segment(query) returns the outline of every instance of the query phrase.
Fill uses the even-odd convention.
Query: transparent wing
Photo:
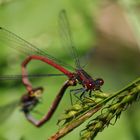
[[[27,56],[29,55],[33,55],[33,54],[45,56],[50,59],[63,66],[73,70],[73,67],[54,57],[50,55],[44,51],[33,45],[20,37],[13,33],[1,27],[0,28],[0,44],[4,45],[5,48],[5,46],[11,48],[16,50],[14,51],[17,51],[21,53],[21,55]]]
[[[64,10],[62,10],[59,14],[59,22],[60,30],[60,34],[62,38],[62,41],[65,47],[66,46],[68,48],[72,56],[75,61],[76,68],[80,69],[81,68],[79,59],[77,50],[75,46],[74,45],[71,32],[70,27],[69,21],[67,17],[66,11]]]
[[[9,118],[7,117],[10,117],[14,111],[17,106],[19,105],[19,101],[14,101],[10,103],[3,106],[0,106],[0,124],[1,124]]]
[[[23,76],[24,77],[27,77],[32,79],[35,78],[44,78],[54,76],[66,76],[63,74],[37,74],[39,75],[36,74],[34,75],[4,75],[0,76],[0,81],[7,80],[21,80]]]

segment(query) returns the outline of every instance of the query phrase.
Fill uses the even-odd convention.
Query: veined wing
[[[63,66],[73,70],[74,68],[71,66],[58,59],[57,59],[54,57],[50,55],[44,51],[28,42],[20,37],[4,28],[0,27],[0,44],[2,44],[6,45],[6,46],[14,49],[22,53],[22,55],[40,55],[45,56],[50,59]]]
[[[3,106],[0,106],[0,124],[1,124],[8,119],[9,116],[12,115],[12,114],[17,106],[19,105],[19,101],[15,100],[17,101],[14,101],[10,103]]]
[[[66,76],[63,74],[34,74],[32,75],[1,75],[0,77],[0,81],[7,80],[21,80],[23,76],[24,77],[27,77],[32,79],[35,78],[43,78],[55,76]]]
[[[68,21],[67,15],[65,10],[61,10],[63,11],[60,11],[59,15],[59,19],[60,33],[62,37],[62,42],[64,42],[66,47],[68,47],[69,50],[72,56],[75,61],[76,68],[80,69],[81,68],[78,54],[76,47],[74,45],[72,37],[72,32],[71,34],[69,19]]]

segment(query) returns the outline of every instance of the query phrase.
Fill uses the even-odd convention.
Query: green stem
[[[140,86],[140,78],[138,78],[138,79],[129,84],[125,87],[119,91],[105,99],[101,101],[96,105],[94,106],[90,109],[89,109],[85,112],[81,114],[73,120],[68,123],[67,123],[50,138],[49,140],[56,140],[64,136],[70,132],[75,128],[82,124],[86,120],[92,116],[98,111],[107,103],[111,100],[118,96],[119,95],[123,94],[127,92],[130,92],[128,91],[134,89],[139,91],[136,92],[139,92],[140,90],[140,88],[135,88],[139,86]]]

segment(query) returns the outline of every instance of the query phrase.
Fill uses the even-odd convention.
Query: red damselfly
[[[60,26],[65,26],[66,28],[63,32],[64,38],[68,41],[67,46],[71,52],[72,56],[75,61],[75,68],[65,63],[46,53],[46,52],[39,48],[26,41],[15,34],[9,31],[4,28],[0,27],[0,43],[5,46],[5,43],[10,49],[14,49],[17,50],[23,54],[24,60],[21,65],[22,73],[21,75],[10,76],[2,76],[1,75],[0,80],[16,79],[21,78],[23,84],[27,90],[27,93],[22,96],[20,101],[19,103],[21,106],[22,110],[24,113],[26,118],[32,123],[36,126],[38,127],[42,125],[51,118],[53,114],[57,108],[66,90],[69,86],[76,86],[77,84],[81,85],[81,88],[73,90],[74,93],[80,93],[80,99],[85,93],[89,93],[89,97],[94,90],[100,90],[100,89],[104,82],[101,78],[94,79],[81,67],[77,51],[74,45],[73,44],[68,21],[65,10],[62,10],[59,15],[59,19]],[[31,115],[31,111],[38,105],[39,101],[39,99],[43,91],[43,88],[41,87],[34,88],[29,78],[52,76],[61,76],[63,75],[67,76],[68,80],[65,81],[50,107],[49,111],[46,114],[42,119],[38,121],[34,119],[35,118]],[[56,69],[62,73],[63,74],[55,74],[29,75],[27,71],[27,65],[33,60],[37,60],[45,63]]]

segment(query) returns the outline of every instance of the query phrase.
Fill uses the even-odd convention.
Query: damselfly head
[[[104,80],[100,78],[97,78],[95,81],[95,88],[96,90],[100,89],[100,87],[104,84]]]
[[[30,96],[31,94],[31,97],[41,98],[41,97],[43,93],[43,88],[41,87],[37,87],[39,88],[36,88],[32,90]]]

